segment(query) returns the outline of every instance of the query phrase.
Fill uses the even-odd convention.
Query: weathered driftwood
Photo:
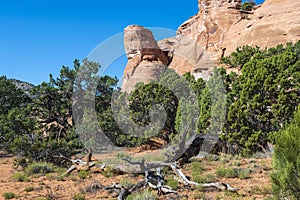
[[[130,163],[130,164],[139,165],[141,169],[145,169],[146,180],[147,180],[147,176],[149,173],[149,169],[155,167],[158,169],[161,167],[167,166],[170,167],[179,179],[184,185],[192,185],[199,186],[205,188],[215,188],[221,190],[227,190],[233,192],[239,191],[238,190],[238,188],[234,188],[229,185],[230,184],[218,182],[206,183],[199,183],[189,180],[182,171],[182,170],[177,167],[176,163],[153,163],[145,162],[145,160],[133,162],[128,159],[122,159],[124,160]],[[155,184],[150,184],[150,188],[151,187],[158,190],[158,193],[162,192],[161,191],[161,189],[158,185],[163,183],[157,183],[155,187]],[[160,173],[157,172],[158,175],[161,176]]]
[[[239,191],[238,190],[238,188],[234,188],[229,185],[230,184],[218,182],[206,183],[199,183],[192,181],[189,180],[181,170],[177,168],[176,164],[171,164],[170,166],[181,182],[186,185],[192,185],[199,186],[205,188],[212,188],[212,187],[216,188],[220,190],[227,190],[233,192]]]
[[[79,158],[73,159],[68,158],[60,154],[58,156],[54,156],[54,157],[59,158],[61,158],[71,163],[72,163],[71,167],[63,174],[60,176],[64,176],[70,173],[76,169],[79,171],[84,170],[88,170],[96,164],[91,160],[92,156],[92,150],[89,150],[87,155],[86,155],[84,160]]]
[[[127,158],[122,159],[132,165],[139,165],[140,168],[145,175],[145,180],[144,180],[129,188],[127,188],[119,184],[114,184],[111,186],[104,186],[100,184],[93,185],[94,188],[100,188],[106,190],[111,190],[115,191],[118,195],[118,200],[126,199],[127,196],[137,191],[142,188],[147,186],[156,190],[159,195],[171,193],[178,194],[170,187],[165,184],[164,177],[161,171],[162,167],[170,167],[178,178],[184,185],[191,186],[199,186],[205,188],[215,188],[221,190],[225,190],[235,192],[239,189],[231,187],[229,184],[220,182],[204,183],[199,183],[189,180],[186,176],[182,171],[176,164],[175,162],[171,163],[165,162],[157,162],[159,163],[151,162],[146,162],[144,159],[140,161],[132,161]],[[61,154],[55,157],[61,158],[73,164],[62,176],[71,173],[74,169],[81,170],[90,170],[95,164],[92,160],[92,152],[90,149],[85,159],[86,160],[78,159],[71,159],[66,157]],[[106,165],[101,165],[100,167],[102,171],[105,169]],[[156,169],[156,172],[153,170]]]

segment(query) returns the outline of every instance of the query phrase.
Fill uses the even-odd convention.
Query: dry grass
[[[190,176],[194,181],[201,182],[207,182],[218,181],[228,183],[232,186],[240,189],[237,193],[233,193],[220,191],[204,191],[200,188],[196,188],[192,190],[185,187],[174,179],[171,171],[167,172],[167,180],[180,194],[182,199],[221,199],[225,200],[240,199],[246,200],[259,199],[271,199],[271,181],[269,177],[271,170],[271,157],[266,157],[246,158],[222,156],[214,156],[213,159],[208,158],[192,162],[183,166],[183,172]],[[22,182],[11,179],[11,176],[16,173],[20,173],[20,170],[12,168],[13,158],[0,158],[0,184],[1,198],[6,193],[12,192],[20,199],[37,199],[40,197],[60,199],[79,199],[83,198],[90,199],[114,199],[115,197],[107,191],[98,190],[87,192],[82,195],[74,196],[77,194],[82,194],[83,189],[96,182],[106,185],[110,185],[114,183],[122,183],[127,186],[131,185],[143,179],[143,176],[139,175],[134,176],[129,174],[120,175],[116,174],[103,174],[99,173],[81,174],[75,171],[69,176],[59,179],[54,177],[59,177],[59,172],[51,172],[51,175],[30,176],[30,182]],[[222,169],[226,171],[224,176],[218,176],[217,169]],[[157,199],[166,199],[166,196],[161,196]],[[101,160],[102,164],[105,162]],[[234,175],[230,176],[232,172]],[[151,158],[155,160],[156,158]],[[127,154],[122,155],[126,156]]]

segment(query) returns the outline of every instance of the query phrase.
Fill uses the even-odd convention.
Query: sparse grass
[[[128,159],[132,159],[132,158],[128,153],[122,152],[118,152],[117,154],[117,158],[122,159],[126,159],[124,158]]]
[[[216,169],[216,173],[218,177],[233,178],[239,177],[238,176],[238,174],[236,170],[232,168],[226,168],[223,166],[221,167]]]
[[[128,188],[132,187],[135,183],[129,179],[127,178],[123,178],[125,179],[121,179],[123,180],[119,183],[126,188]]]
[[[30,178],[28,176],[25,172],[18,172],[14,174],[13,174],[11,178],[14,180],[22,182],[30,182]]]
[[[220,163],[225,164],[230,162],[233,158],[233,156],[229,155],[222,155],[221,157],[220,155],[219,161]]]
[[[75,200],[85,200],[86,198],[84,194],[80,193],[79,194],[75,194],[72,199]]]
[[[202,173],[204,169],[203,163],[199,162],[193,162],[192,161],[191,166],[192,173]]]
[[[193,199],[210,200],[209,199],[205,194],[205,193],[197,191],[196,191],[193,196]]]
[[[102,175],[106,177],[107,178],[113,177],[115,175],[113,167],[108,166],[104,169],[106,170],[102,172]]]
[[[56,179],[56,175],[53,173],[48,173],[47,175],[46,173],[46,178],[49,180],[55,180]]]
[[[234,161],[233,164],[235,166],[241,166],[241,162],[237,161]]]
[[[253,188],[253,191],[252,189],[253,194],[257,194],[262,195],[272,194],[272,189],[273,188],[264,186],[260,187],[257,186]]]
[[[191,165],[191,177],[193,181],[200,183],[206,182],[207,181],[206,177],[202,175],[202,173],[204,170],[204,168],[203,163],[199,162],[192,162]]]
[[[138,157],[135,158],[135,160],[140,160],[144,159],[149,162],[162,161],[165,159],[165,155],[161,153],[158,153],[154,154],[148,154]]]
[[[138,193],[134,193],[134,194],[128,196],[126,200],[156,200],[158,197],[158,195],[152,191],[150,190],[145,190],[143,191]]]
[[[207,175],[199,174],[193,174],[192,176],[192,180],[199,183],[203,183],[214,182],[216,181],[216,176],[213,174],[205,174]]]
[[[86,179],[90,174],[90,172],[85,170],[80,171],[78,173],[78,177],[81,179]]]
[[[251,170],[247,169],[235,168],[226,168],[223,166],[221,167],[216,169],[216,173],[218,177],[233,178],[237,178],[237,177],[241,179],[246,179],[250,178]]]
[[[68,176],[68,179],[72,181],[77,181],[79,176],[77,176],[72,174]]]
[[[38,184],[39,186],[43,186],[46,185],[45,182],[41,181],[43,182],[39,182]]]
[[[3,194],[3,197],[6,199],[11,199],[15,198],[15,194],[12,192],[7,192]]]
[[[259,159],[268,157],[269,155],[265,153],[261,152],[257,152],[251,156],[252,158]]]
[[[59,181],[64,181],[65,180],[65,176],[63,176],[59,175],[61,176],[56,176],[56,180]]]
[[[235,200],[243,200],[244,198],[242,194],[236,193],[231,192],[227,190],[224,190],[223,193],[224,193],[226,197],[230,197],[230,199]]]
[[[29,186],[25,188],[24,191],[26,192],[30,192],[34,190],[34,187],[33,186]]]
[[[49,200],[49,198],[45,197],[39,197],[35,200]]]
[[[51,172],[54,172],[54,168],[52,164],[50,163],[41,163],[35,162],[29,165],[25,168],[25,171],[28,175],[41,174],[43,175]]]
[[[172,189],[176,189],[180,186],[179,185],[178,181],[173,178],[172,176],[168,176],[166,180],[166,185],[170,186]]]
[[[250,173],[251,175],[251,171],[248,169],[244,169],[246,170],[239,170],[238,173],[238,177],[241,179],[249,179],[251,177]]]

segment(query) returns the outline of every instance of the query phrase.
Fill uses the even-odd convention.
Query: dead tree
[[[92,160],[92,150],[90,149],[89,148],[88,153],[85,157],[86,158],[80,159],[81,158],[71,159],[66,157],[61,154],[57,155],[59,156],[55,156],[53,157],[60,158],[61,158],[73,164],[69,167],[67,171],[63,174],[60,176],[64,176],[70,173],[76,169],[78,170],[76,171],[86,170],[84,171],[91,170],[89,169],[95,165],[95,164]]]

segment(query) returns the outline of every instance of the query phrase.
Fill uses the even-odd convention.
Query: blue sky
[[[74,59],[83,59],[99,44],[115,34],[121,33],[126,26],[132,24],[138,24],[147,27],[159,27],[176,30],[178,26],[198,11],[197,0],[154,0],[150,1],[136,0],[121,0],[117,1],[107,0],[88,0],[82,1],[72,0],[28,0],[24,1],[16,0],[0,0],[0,75],[5,75],[9,78],[14,78],[33,83],[38,84],[43,81],[47,81],[50,73],[57,77],[62,65],[71,66]],[[123,56],[114,62],[108,74],[113,75],[120,76],[125,66],[126,58]]]

